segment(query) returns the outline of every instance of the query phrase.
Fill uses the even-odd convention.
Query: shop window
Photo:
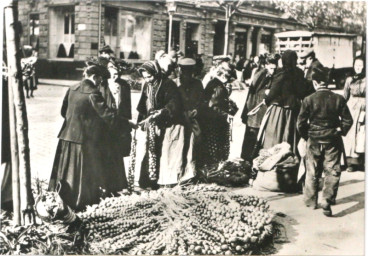
[[[75,17],[74,6],[57,6],[59,7],[50,8],[50,37],[49,52],[50,58],[74,58],[75,26]]]
[[[119,27],[120,49],[119,57],[127,59],[140,59],[149,60],[151,52],[151,37],[152,21],[150,17],[133,15],[127,14],[122,14],[120,17]]]
[[[117,39],[118,16],[118,10],[119,9],[115,8],[106,7],[105,10],[104,21],[105,19],[104,30],[104,39],[105,43],[111,47],[115,52],[118,44]]]
[[[29,43],[32,47],[34,49],[37,51],[39,50],[39,14],[30,14],[30,20],[29,29],[30,27],[29,36]]]

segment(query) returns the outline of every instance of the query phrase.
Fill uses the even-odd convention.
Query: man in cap
[[[334,202],[337,193],[341,172],[340,162],[343,148],[343,145],[341,136],[345,136],[351,127],[353,122],[352,117],[343,96],[333,93],[327,88],[329,79],[329,71],[325,68],[314,67],[311,71],[312,82],[316,92],[304,99],[297,122],[297,127],[301,137],[307,141],[306,156],[306,175],[304,191],[304,200],[307,207],[312,207],[316,210],[318,203],[318,187],[319,179],[323,171],[325,176],[322,193],[322,206],[324,215],[329,217],[332,216],[331,206]]]
[[[218,55],[213,57],[213,65],[205,76],[202,81],[203,87],[205,89],[207,85],[217,74],[217,70],[220,65],[225,62],[229,63],[231,59],[231,57],[226,55]]]
[[[305,69],[305,77],[308,81],[312,81],[312,70],[315,68],[323,69],[323,65],[320,62],[316,57],[315,53],[313,49],[303,52],[300,56],[300,60],[301,59]]]

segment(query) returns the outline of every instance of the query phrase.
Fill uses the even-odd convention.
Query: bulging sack
[[[253,188],[258,190],[262,190],[278,192],[296,192],[298,189],[297,179],[298,175],[298,167],[287,168],[276,166],[270,171],[264,172],[259,172],[256,179],[253,184]]]

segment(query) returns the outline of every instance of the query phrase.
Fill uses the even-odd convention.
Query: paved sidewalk
[[[242,188],[243,194],[254,194],[269,199],[272,211],[284,213],[286,217],[277,217],[277,221],[283,224],[284,228],[282,239],[275,241],[276,250],[274,253],[278,255],[364,255],[364,243],[365,173],[361,172],[351,173],[343,172],[336,204],[332,209],[334,217],[328,218],[323,215],[321,209],[314,210],[307,208],[303,205],[302,194],[288,194],[257,191],[251,188]],[[60,110],[63,98],[68,87],[49,85],[41,85],[35,92],[35,98],[27,99],[27,108],[28,114],[32,177],[37,177],[49,181],[57,143],[57,135],[61,127],[63,120],[60,114]],[[234,118],[233,139],[231,146],[230,158],[239,156],[244,133],[244,126],[240,120],[240,116],[246,96],[246,91],[235,91],[232,96],[233,100],[237,103],[240,110]],[[133,121],[137,115],[135,110],[140,93],[132,93]]]
[[[70,80],[52,79],[38,79],[39,83],[39,84],[44,85],[52,85],[61,86],[65,86],[69,87],[74,85],[80,82],[81,81],[75,80]]]

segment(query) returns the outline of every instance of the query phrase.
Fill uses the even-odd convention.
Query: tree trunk
[[[227,6],[226,5],[225,19],[226,17],[225,32],[224,45],[224,49],[223,54],[226,55],[228,54],[229,36],[229,30],[230,16],[230,12],[229,8],[231,7]]]
[[[28,129],[28,124],[26,106],[22,83],[22,79],[20,63],[20,57],[18,53],[19,45],[19,32],[17,14],[17,0],[8,0],[5,11],[5,21],[7,49],[7,54],[9,78],[9,90],[12,90],[15,109],[15,114],[17,137],[18,142],[19,164],[20,196],[21,200],[21,210],[23,214],[23,218],[26,214],[33,213],[33,208],[34,200],[31,188],[30,156],[29,148]],[[26,223],[24,218],[22,224]]]
[[[13,221],[15,225],[21,225],[20,199],[20,192],[19,169],[19,162],[18,147],[16,129],[16,124],[14,106],[13,95],[12,90],[9,85],[13,83],[15,78],[11,76],[8,78],[8,82],[9,114],[10,138],[11,161],[12,181],[12,189],[13,211]]]

